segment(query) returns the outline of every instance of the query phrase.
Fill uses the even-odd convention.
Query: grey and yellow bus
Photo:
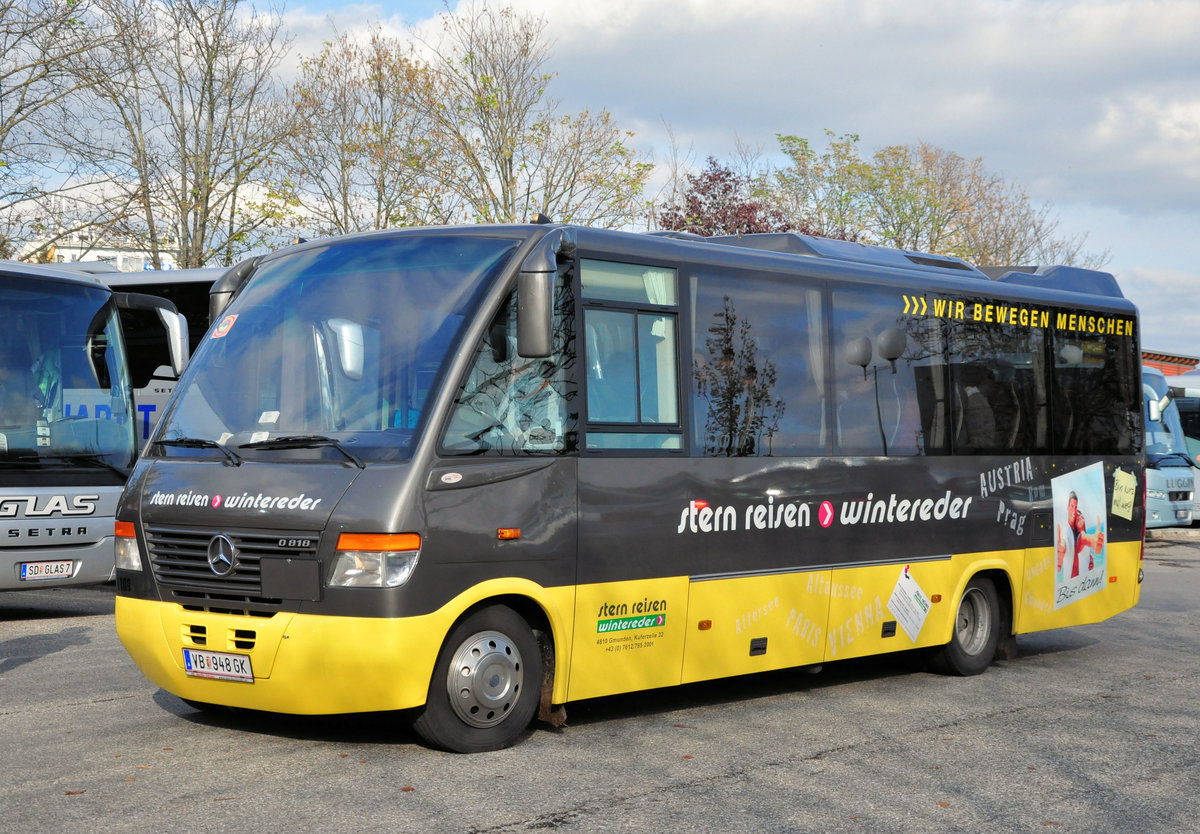
[[[464,752],[503,748],[526,733],[534,717],[560,724],[568,701],[904,650],[922,650],[940,670],[971,676],[1014,647],[1014,634],[1105,620],[1138,602],[1142,567],[1144,458],[1137,314],[1110,274],[1057,267],[990,278],[960,260],[789,234],[701,239],[550,225],[419,228],[311,242],[276,252],[217,281],[213,298],[230,300],[204,338],[124,493],[118,516],[116,628],[127,650],[150,681],[202,710],[214,704],[300,715],[411,709],[416,731],[433,745]]]

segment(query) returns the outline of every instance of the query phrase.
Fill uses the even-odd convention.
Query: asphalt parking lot
[[[1200,672],[1200,532],[1182,531],[1150,537],[1141,605],[1105,623],[1019,637],[1020,657],[999,662],[978,678],[947,678],[914,669],[900,658],[832,664],[817,675],[787,672],[571,704],[566,728],[538,727],[515,749],[463,757],[427,749],[396,715],[294,718],[248,713],[203,715],[145,682],[123,652],[112,628],[111,587],[0,594],[0,781],[0,817],[5,831],[443,831],[454,832],[589,831],[1048,831],[1109,832],[1194,830],[1200,807],[1198,676]]]

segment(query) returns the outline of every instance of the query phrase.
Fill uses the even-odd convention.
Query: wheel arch
[[[472,590],[468,599],[459,599],[466,603],[445,629],[443,643],[461,622],[479,610],[496,605],[502,605],[514,611],[529,625],[541,650],[543,670],[538,717],[556,726],[565,724],[565,712],[560,705],[565,699],[569,652],[562,649],[570,644],[573,609],[555,603],[547,589],[524,581],[520,584],[532,587],[512,587],[510,583],[487,583]],[[556,684],[562,691],[556,694]]]
[[[979,570],[965,577],[963,588],[958,591],[961,595],[967,584],[975,577],[990,578],[996,591],[1000,607],[999,639],[996,654],[996,659],[1010,659],[1016,655],[1016,644],[1014,628],[1015,613],[1017,604],[1016,587],[1008,571],[1004,567],[996,566]]]

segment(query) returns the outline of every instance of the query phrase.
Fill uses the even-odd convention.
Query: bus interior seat
[[[989,396],[994,387],[991,370],[979,364],[961,364],[955,371],[955,447],[966,451],[995,449],[996,444],[996,420]]]

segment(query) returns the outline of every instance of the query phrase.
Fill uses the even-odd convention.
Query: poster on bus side
[[[1106,534],[1106,502],[1103,463],[1097,463],[1052,479],[1055,553],[1055,611],[1103,589],[1107,583]]]

